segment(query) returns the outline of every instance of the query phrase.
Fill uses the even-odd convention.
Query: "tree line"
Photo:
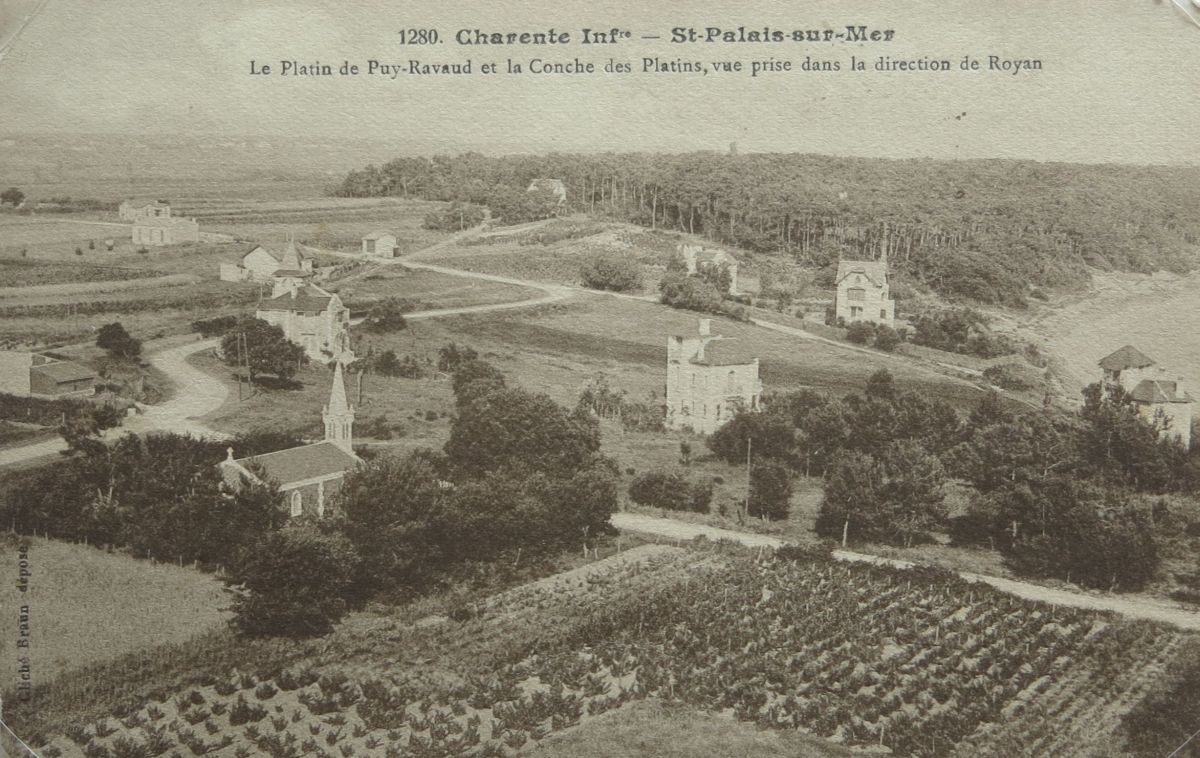
[[[235,623],[244,633],[302,635],[326,632],[345,612],[373,598],[404,597],[421,592],[487,562],[539,555],[567,546],[585,544],[606,533],[617,502],[617,465],[601,454],[598,421],[583,410],[568,411],[546,396],[508,385],[502,373],[467,349],[450,345],[440,357],[451,370],[456,406],[449,439],[441,450],[420,450],[404,456],[377,456],[346,476],[325,519],[287,519],[276,482],[225,487],[217,468],[227,444],[171,434],[128,435],[109,445],[98,442],[59,463],[11,477],[0,495],[0,521],[16,531],[126,549],[135,556],[221,567],[234,596]],[[241,455],[252,456],[301,444],[287,435],[262,433],[242,436],[231,443]]]
[[[728,154],[700,152],[684,154],[568,154],[488,156],[477,153],[402,158],[350,172],[332,192],[340,196],[399,196],[485,205],[506,223],[551,215],[555,209],[548,196],[535,203],[525,191],[537,177],[562,179],[570,208],[652,227],[684,231],[757,252],[782,254],[815,269],[831,269],[840,256],[869,260],[885,253],[903,277],[946,295],[986,303],[1023,305],[1039,286],[1069,286],[1087,278],[1089,267],[1142,272],[1191,269],[1200,235],[1200,212],[1191,201],[1200,191],[1200,171],[1192,168],[1075,165],[993,160],[954,161],[865,159],[798,154]]]
[[[818,535],[843,542],[878,542],[907,546],[931,540],[935,532],[949,532],[956,543],[997,548],[1014,571],[1026,575],[1064,578],[1090,587],[1137,589],[1152,579],[1159,564],[1154,512],[1140,505],[1139,494],[1194,493],[1200,488],[1200,462],[1173,439],[1162,438],[1159,427],[1143,419],[1123,394],[1089,386],[1082,409],[1074,415],[1051,410],[1015,412],[992,392],[965,418],[945,402],[899,390],[886,370],[873,374],[863,393],[834,398],[807,390],[765,398],[765,413],[740,413],[707,440],[712,452],[730,463],[745,463],[749,447],[753,456],[775,460],[796,472],[824,477],[825,493],[815,526]],[[951,479],[970,485],[967,511],[951,516],[944,496]]]

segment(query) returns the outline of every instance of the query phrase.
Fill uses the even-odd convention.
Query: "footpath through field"
[[[1106,595],[1102,596],[1045,587],[1030,583],[968,572],[959,572],[959,576],[968,581],[984,583],[1020,598],[1049,604],[1090,610],[1114,612],[1130,618],[1163,622],[1190,631],[1200,631],[1200,613],[1148,599]],[[654,535],[680,541],[702,536],[710,540],[729,540],[751,547],[777,548],[785,544],[784,540],[774,537],[619,511],[611,517],[613,525],[622,530]],[[838,560],[906,568],[919,565],[908,561],[884,558],[845,550],[835,550],[832,555]]]

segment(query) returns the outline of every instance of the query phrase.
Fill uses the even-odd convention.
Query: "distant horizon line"
[[[73,137],[80,138],[115,138],[129,140],[142,140],[192,138],[277,141],[292,143],[341,143],[347,146],[382,147],[404,151],[402,156],[421,157],[445,154],[454,155],[473,152],[491,156],[569,154],[592,155],[614,154],[679,155],[706,153],[728,156],[730,143],[739,143],[737,155],[807,155],[864,160],[905,161],[932,161],[949,163],[998,162],[1051,164],[1086,166],[1107,166],[1200,169],[1200,157],[1182,161],[1141,162],[1112,159],[1089,162],[1057,158],[982,156],[956,157],[931,155],[895,156],[858,154],[795,149],[741,149],[738,139],[726,140],[724,148],[664,149],[640,148],[602,148],[596,149],[532,148],[468,145],[453,147],[429,146],[411,150],[394,146],[393,138],[377,136],[315,135],[300,137],[294,134],[270,132],[245,132],[161,131],[132,133],[119,131],[87,130],[0,130],[0,139]]]

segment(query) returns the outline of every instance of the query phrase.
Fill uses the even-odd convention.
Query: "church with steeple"
[[[227,449],[227,458],[218,465],[225,487],[235,491],[249,483],[272,483],[278,487],[284,499],[284,505],[292,517],[309,516],[319,518],[324,516],[332,496],[339,490],[345,475],[363,463],[353,451],[353,425],[356,412],[347,397],[341,363],[335,363],[329,402],[323,407],[324,438],[318,442],[260,455],[236,458],[233,448]]]

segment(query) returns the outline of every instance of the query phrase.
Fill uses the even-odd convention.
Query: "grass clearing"
[[[12,580],[0,585],[0,607],[10,610],[29,605],[30,654],[34,683],[46,682],[68,670],[100,662],[165,643],[182,642],[207,631],[222,627],[229,617],[221,583],[216,578],[185,567],[140,560],[88,546],[35,538],[29,541],[28,559],[31,573],[28,592],[22,595]],[[0,561],[8,575],[16,579],[18,554],[16,538],[8,535],[0,539]],[[6,640],[17,640],[17,613],[5,612],[0,620],[0,632]],[[5,684],[15,681],[16,656],[4,656],[0,669]]]
[[[798,732],[766,730],[738,721],[727,714],[705,711],[682,704],[652,698],[630,704],[595,718],[576,728],[552,736],[529,754],[530,758],[611,758],[618,755],[633,758],[785,758],[849,758],[860,754],[818,738]]]

